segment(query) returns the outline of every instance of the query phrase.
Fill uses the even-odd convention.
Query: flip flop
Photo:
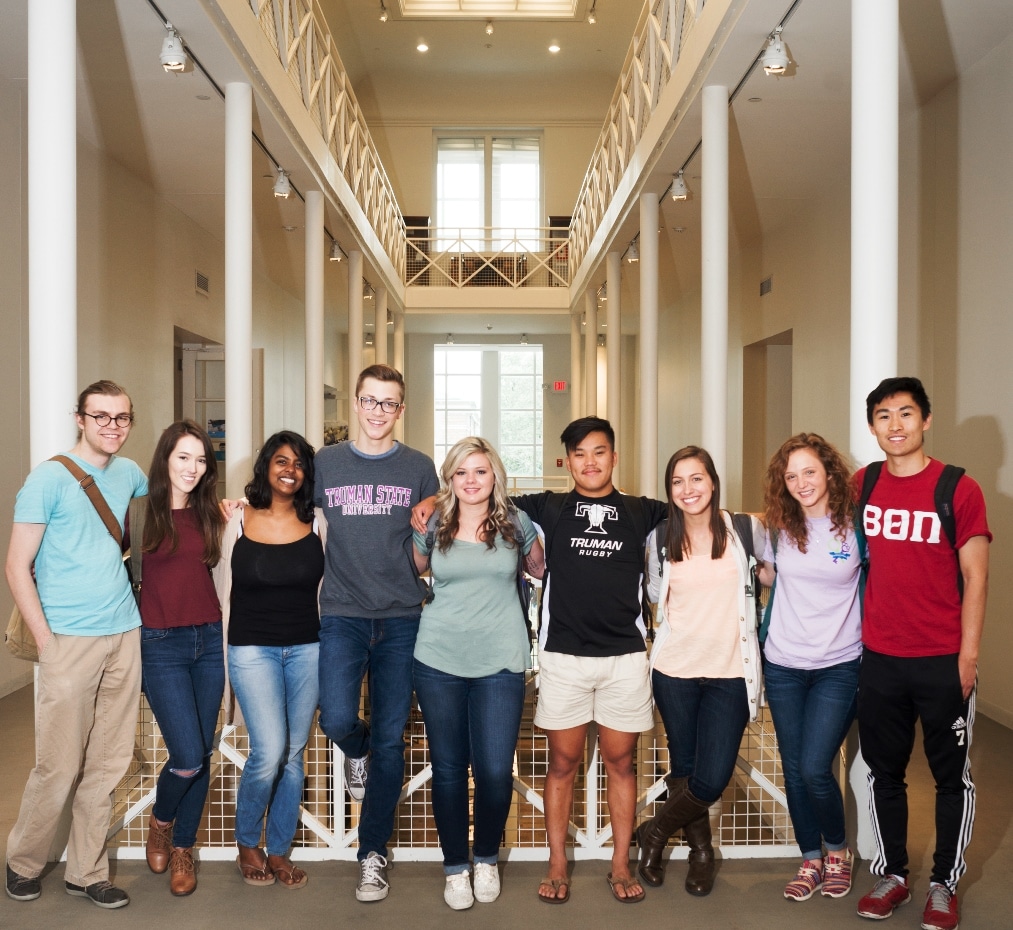
[[[640,881],[633,877],[613,879],[612,873],[608,873],[606,879],[612,892],[613,897],[622,904],[638,903],[645,898],[645,892],[641,885]],[[632,894],[629,888],[638,886],[641,887],[639,894]],[[626,896],[621,896],[616,893],[617,887],[622,887]]]
[[[544,878],[539,884],[539,891],[542,886],[549,886],[553,889],[554,897],[549,897],[538,894],[539,900],[547,904],[564,904],[569,900],[570,894],[570,883],[568,878],[558,879]],[[560,895],[561,888],[565,893]]]
[[[240,872],[245,883],[252,886],[269,886],[274,884],[276,880],[274,873],[268,864],[266,855],[260,848],[239,846],[239,854],[236,860]]]
[[[285,887],[291,889],[303,888],[308,882],[308,877],[305,871],[293,864],[286,856],[267,856],[267,865],[273,872],[278,881]]]

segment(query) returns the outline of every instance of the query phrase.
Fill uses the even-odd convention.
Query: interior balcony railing
[[[569,283],[568,243],[567,230],[555,227],[501,228],[486,227],[458,228],[436,228],[407,226],[405,281],[407,286],[464,288],[469,287],[567,287]]]

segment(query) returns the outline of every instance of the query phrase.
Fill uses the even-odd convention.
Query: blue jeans
[[[470,763],[474,778],[474,862],[495,864],[513,796],[513,763],[525,694],[524,673],[504,671],[480,678],[462,678],[414,661],[414,687],[425,722],[432,770],[432,808],[444,856],[444,870],[447,875],[468,870],[469,798],[468,769]]]
[[[265,814],[267,810],[267,851],[269,855],[287,855],[296,830],[304,780],[304,753],[318,700],[318,643],[289,646],[230,646],[228,652],[229,674],[249,733],[249,755],[241,777],[235,811],[235,835],[237,843],[244,846],[259,846]]]
[[[689,790],[701,801],[710,804],[719,798],[731,779],[744,730],[749,718],[747,690],[743,678],[674,678],[654,670],[651,675],[655,701],[664,723],[668,745],[672,778],[687,777]]]
[[[858,682],[861,659],[857,659],[820,669],[795,669],[767,662],[764,671],[766,693],[777,735],[785,782],[785,790],[796,837],[804,859],[821,858],[823,840],[828,850],[839,851],[846,846],[844,807],[841,790],[832,770],[834,760],[856,714]]]
[[[354,758],[370,757],[370,768],[360,815],[358,859],[364,859],[371,851],[387,857],[387,843],[393,832],[395,813],[404,781],[404,731],[411,707],[413,654],[420,622],[418,617],[377,619],[322,616],[320,635],[320,726],[329,739],[335,743],[344,755]],[[367,672],[370,715],[369,725],[359,717],[362,681]]]
[[[222,623],[161,629],[141,628],[142,686],[159,727],[169,755],[159,775],[152,814],[162,823],[174,821],[173,846],[187,849],[194,845],[209,789],[210,763],[225,681]]]

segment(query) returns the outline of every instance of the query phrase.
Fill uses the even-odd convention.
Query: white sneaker
[[[387,859],[374,851],[365,858],[359,861],[360,875],[355,894],[358,901],[363,902],[371,902],[383,900],[388,895],[389,887],[386,875]]]
[[[501,888],[497,864],[479,863],[474,864],[474,895],[476,900],[481,903],[490,903],[496,900],[500,894]]]
[[[364,799],[366,782],[368,775],[368,757],[352,758],[345,755],[344,762],[344,776],[347,789],[352,799],[360,802]]]
[[[472,907],[474,900],[469,871],[446,875],[444,895],[445,901],[450,908],[456,910],[463,910]]]

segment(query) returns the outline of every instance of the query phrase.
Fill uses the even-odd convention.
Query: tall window
[[[436,246],[441,249],[453,248],[454,236],[460,235],[466,247],[476,251],[487,249],[498,251],[537,250],[541,215],[540,138],[536,136],[487,134],[473,137],[443,136],[437,138],[436,225],[444,234]],[[488,226],[501,232],[494,237],[483,231]]]
[[[542,346],[447,346],[434,346],[434,460],[440,468],[450,446],[469,435],[484,436],[498,449],[509,476],[541,476],[543,435],[542,404]]]

